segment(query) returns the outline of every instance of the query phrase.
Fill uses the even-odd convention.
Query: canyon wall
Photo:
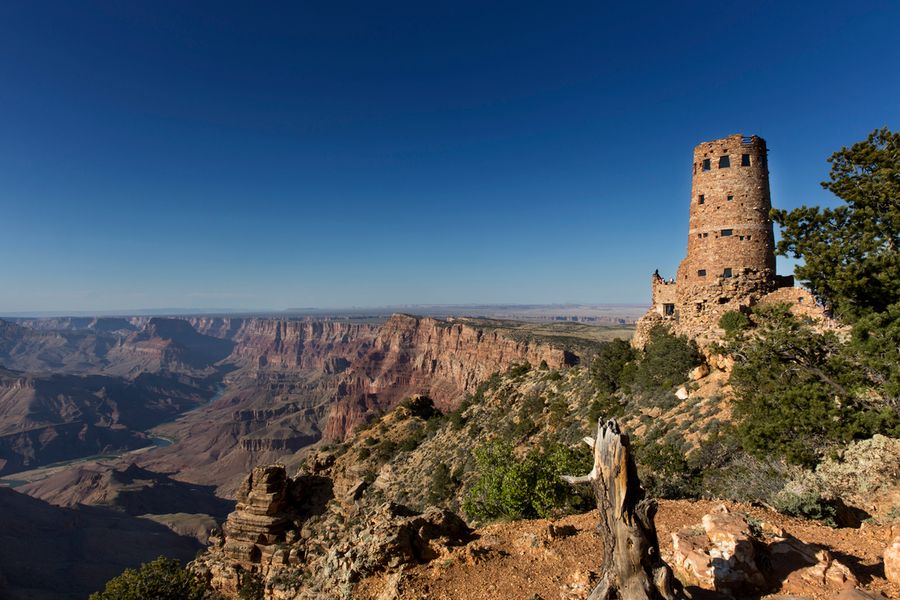
[[[324,429],[325,439],[343,439],[355,425],[365,420],[370,413],[390,409],[401,399],[416,394],[429,395],[442,410],[455,408],[465,396],[494,373],[526,361],[535,367],[544,362],[551,368],[561,368],[575,363],[577,359],[570,353],[542,342],[515,339],[501,329],[486,328],[470,322],[441,321],[428,317],[422,318],[399,314],[393,316],[381,327],[368,352],[352,363],[345,373]]]
[[[237,364],[244,365],[257,370],[310,370],[332,373],[339,372],[364,353],[378,331],[378,324],[341,321],[320,321],[254,318],[250,319],[209,319],[200,318],[192,320],[192,324],[201,333],[230,339],[236,344],[230,358]]]

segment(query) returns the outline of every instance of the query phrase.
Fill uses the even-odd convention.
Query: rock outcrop
[[[728,512],[723,505],[722,510],[703,516],[701,527],[685,529],[673,534],[673,559],[677,574],[683,583],[700,587],[704,589],[729,592],[762,591],[766,586],[766,580],[757,563],[757,543],[745,518],[741,515]]]
[[[248,577],[262,578],[274,567],[284,567],[290,563],[291,555],[285,548],[285,543],[296,539],[296,527],[291,509],[293,493],[299,492],[294,486],[294,482],[287,477],[283,465],[258,466],[248,475],[238,492],[238,501],[235,511],[230,514],[223,526],[221,535],[210,536],[211,552],[204,558],[195,562],[195,569],[206,577],[214,589],[226,595],[236,595]]]
[[[238,491],[236,510],[229,515],[223,527],[224,540],[222,553],[234,564],[248,571],[272,561],[276,545],[285,541],[288,530],[293,527],[288,510],[288,479],[283,465],[270,465],[255,468]]]
[[[447,510],[431,507],[422,514],[395,503],[385,503],[360,514],[351,497],[348,504],[334,503],[329,509],[324,505],[331,488],[330,480],[318,477],[288,478],[282,465],[256,467],[239,490],[237,509],[226,519],[221,536],[210,537],[210,550],[192,564],[192,569],[206,578],[212,588],[232,598],[250,582],[265,589],[266,598],[348,597],[355,582],[371,573],[396,570],[403,565],[425,563],[443,555],[449,548],[463,544],[468,540],[471,531],[458,516]]]
[[[885,575],[887,580],[896,585],[900,585],[900,536],[896,536],[885,551],[883,558]]]
[[[805,543],[766,522],[751,524],[743,514],[730,512],[722,505],[715,511],[704,516],[700,527],[685,528],[672,534],[673,544],[673,561],[677,576],[686,584],[736,597],[764,593],[773,589],[780,589],[783,594],[793,594],[805,597],[822,597],[834,595],[848,589],[855,589],[859,582],[851,569],[837,559],[826,549]]]

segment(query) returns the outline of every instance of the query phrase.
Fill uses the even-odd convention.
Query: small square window
[[[719,159],[719,168],[729,168],[730,166],[730,159],[728,155],[724,155],[726,156],[721,156]]]
[[[745,236],[741,235],[743,236],[739,236],[739,240],[744,240],[745,238]]]
[[[749,166],[751,165],[750,158],[750,154],[742,154],[741,161],[741,166],[744,167]]]
[[[711,163],[710,159],[703,159],[702,164],[702,170],[705,171],[709,171],[711,168],[710,162]]]
[[[726,278],[731,278],[732,276],[732,268],[725,268],[723,272],[723,277]]]
[[[703,237],[705,238],[708,237],[708,232],[704,232],[706,233],[703,233]]]
[[[706,275],[706,271],[705,269],[701,269],[697,271],[697,275],[700,277],[705,277]]]
[[[751,235],[747,235],[746,239],[749,241],[750,240],[752,236]]]
[[[727,237],[732,235],[734,230],[730,229],[722,229],[721,232],[722,237]]]
[[[701,205],[705,203],[705,195],[701,194],[698,198],[698,204],[702,204]]]
[[[734,197],[733,195],[728,195],[727,197],[727,201],[733,201]]]
[[[698,314],[702,313],[703,308],[703,304],[701,303],[696,303],[695,305],[696,313]]]

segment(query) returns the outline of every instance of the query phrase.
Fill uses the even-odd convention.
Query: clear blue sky
[[[900,127],[900,2],[687,2],[651,4],[584,2],[375,2],[191,3],[179,2],[3,2],[0,14],[0,311],[208,307],[261,308],[359,306],[410,303],[649,302],[649,275],[655,268],[671,276],[685,251],[692,146],[731,133],[759,134],[769,142],[773,202],[782,208],[831,201],[818,184],[828,173],[827,156],[881,126]]]

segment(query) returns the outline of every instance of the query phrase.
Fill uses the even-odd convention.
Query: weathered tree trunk
[[[622,434],[615,419],[598,423],[596,439],[585,438],[585,442],[593,447],[594,467],[588,476],[563,478],[570,483],[591,483],[596,499],[600,517],[597,529],[603,544],[603,558],[601,566],[601,580],[587,600],[674,600],[683,597],[679,583],[674,577],[670,568],[661,558],[654,520],[657,506],[655,501],[646,497],[639,480],[627,435]]]

